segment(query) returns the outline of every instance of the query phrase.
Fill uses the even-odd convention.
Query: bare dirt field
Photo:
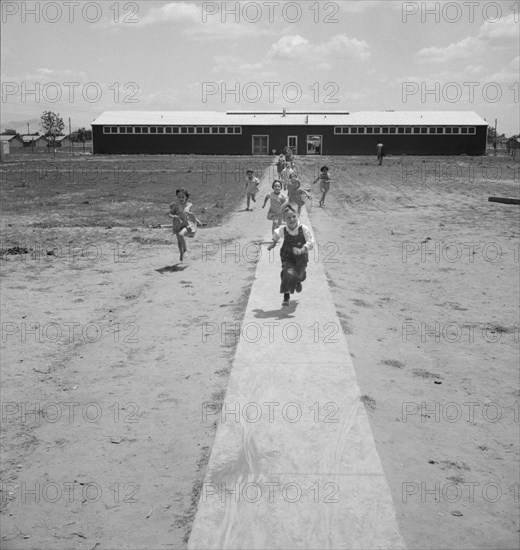
[[[222,402],[237,342],[233,337],[203,339],[202,326],[241,323],[255,272],[255,257],[243,254],[244,244],[263,242],[271,226],[257,202],[254,212],[244,212],[243,179],[246,167],[272,172],[271,158],[217,157],[58,157],[55,162],[25,155],[4,161],[1,174],[2,384],[1,547],[8,549],[45,548],[112,549],[185,548],[215,431],[215,422],[201,416],[203,402]],[[489,195],[519,198],[519,163],[500,157],[388,157],[380,168],[372,157],[299,158],[296,166],[307,188],[323,163],[330,165],[333,184],[324,209],[318,207],[318,190],[314,188],[310,217],[337,311],[345,333],[382,463],[390,485],[401,532],[409,548],[517,548],[519,536],[519,206],[488,202]],[[196,215],[206,224],[189,243],[188,259],[180,265],[174,237],[166,227],[168,206],[180,186],[189,188]],[[210,262],[204,252],[209,249],[221,251]],[[269,191],[266,182],[261,186],[261,198]]]

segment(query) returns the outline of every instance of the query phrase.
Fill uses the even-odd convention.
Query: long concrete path
[[[203,417],[218,419],[219,423],[188,545],[188,549],[351,549],[406,548],[399,531],[389,487],[377,452],[346,341],[331,297],[324,270],[322,248],[311,254],[303,292],[292,296],[290,307],[281,307],[282,297],[279,293],[280,271],[279,245],[270,253],[264,244],[242,325],[224,404],[220,412],[213,403],[203,405]],[[262,198],[268,191],[267,173],[261,181]],[[310,221],[304,209],[300,220],[311,228]],[[265,241],[271,240],[267,229]]]

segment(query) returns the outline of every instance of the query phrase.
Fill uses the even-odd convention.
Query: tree
[[[2,133],[1,135],[18,135],[18,132],[16,130],[12,129],[5,129]]]
[[[489,143],[493,143],[495,140],[496,142],[496,132],[494,127],[488,126],[487,131],[487,142]]]
[[[53,112],[49,111],[44,111],[41,117],[41,126],[44,131],[44,135],[51,138],[51,143],[53,147],[53,152],[55,156],[55,144],[56,136],[60,135],[64,128],[64,123],[62,118],[57,114]]]
[[[85,150],[85,142],[87,139],[87,130],[83,127],[77,131],[77,140],[83,143],[83,153]]]

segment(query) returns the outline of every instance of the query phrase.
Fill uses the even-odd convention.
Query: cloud
[[[451,43],[447,46],[441,47],[434,46],[422,49],[415,55],[420,62],[431,63],[444,63],[459,59],[471,58],[481,53],[484,53],[485,45],[481,39],[474,37],[467,37],[457,42]]]
[[[365,60],[370,57],[370,52],[369,47],[366,41],[348,37],[344,34],[335,35],[327,42],[313,45],[306,39],[299,35],[285,36],[272,45],[268,53],[268,58],[275,60],[285,61],[287,60],[298,61],[307,65],[310,63],[316,63],[320,64],[324,67],[330,67],[329,59],[346,58]]]
[[[309,41],[299,35],[294,35],[292,36],[284,36],[277,42],[272,45],[268,55],[274,59],[285,60],[289,60],[302,59],[300,58],[310,52],[310,46]]]
[[[151,8],[139,22],[139,26],[177,22],[187,22],[198,23],[202,22],[202,15],[200,6],[180,1],[182,2],[173,2],[162,6],[158,8]]]
[[[515,14],[509,14],[509,15],[495,22],[485,21],[481,26],[479,32],[479,36],[483,38],[487,38],[491,39],[496,38],[515,38],[517,39],[516,43],[518,47],[518,39],[520,33],[518,23],[515,19]]]

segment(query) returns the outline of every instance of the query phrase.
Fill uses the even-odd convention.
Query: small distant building
[[[68,149],[73,143],[69,136],[57,136],[55,139],[55,146],[59,148],[61,147],[63,148],[67,147]],[[52,146],[52,141],[50,141],[48,146]]]
[[[8,152],[11,152],[22,149],[24,145],[22,138],[18,135],[0,135],[0,140],[2,144],[7,143],[8,145]]]
[[[35,149],[41,149],[46,148],[48,144],[48,140],[45,136],[37,135],[36,136],[32,135],[22,135],[23,143],[25,148],[31,147]]]

